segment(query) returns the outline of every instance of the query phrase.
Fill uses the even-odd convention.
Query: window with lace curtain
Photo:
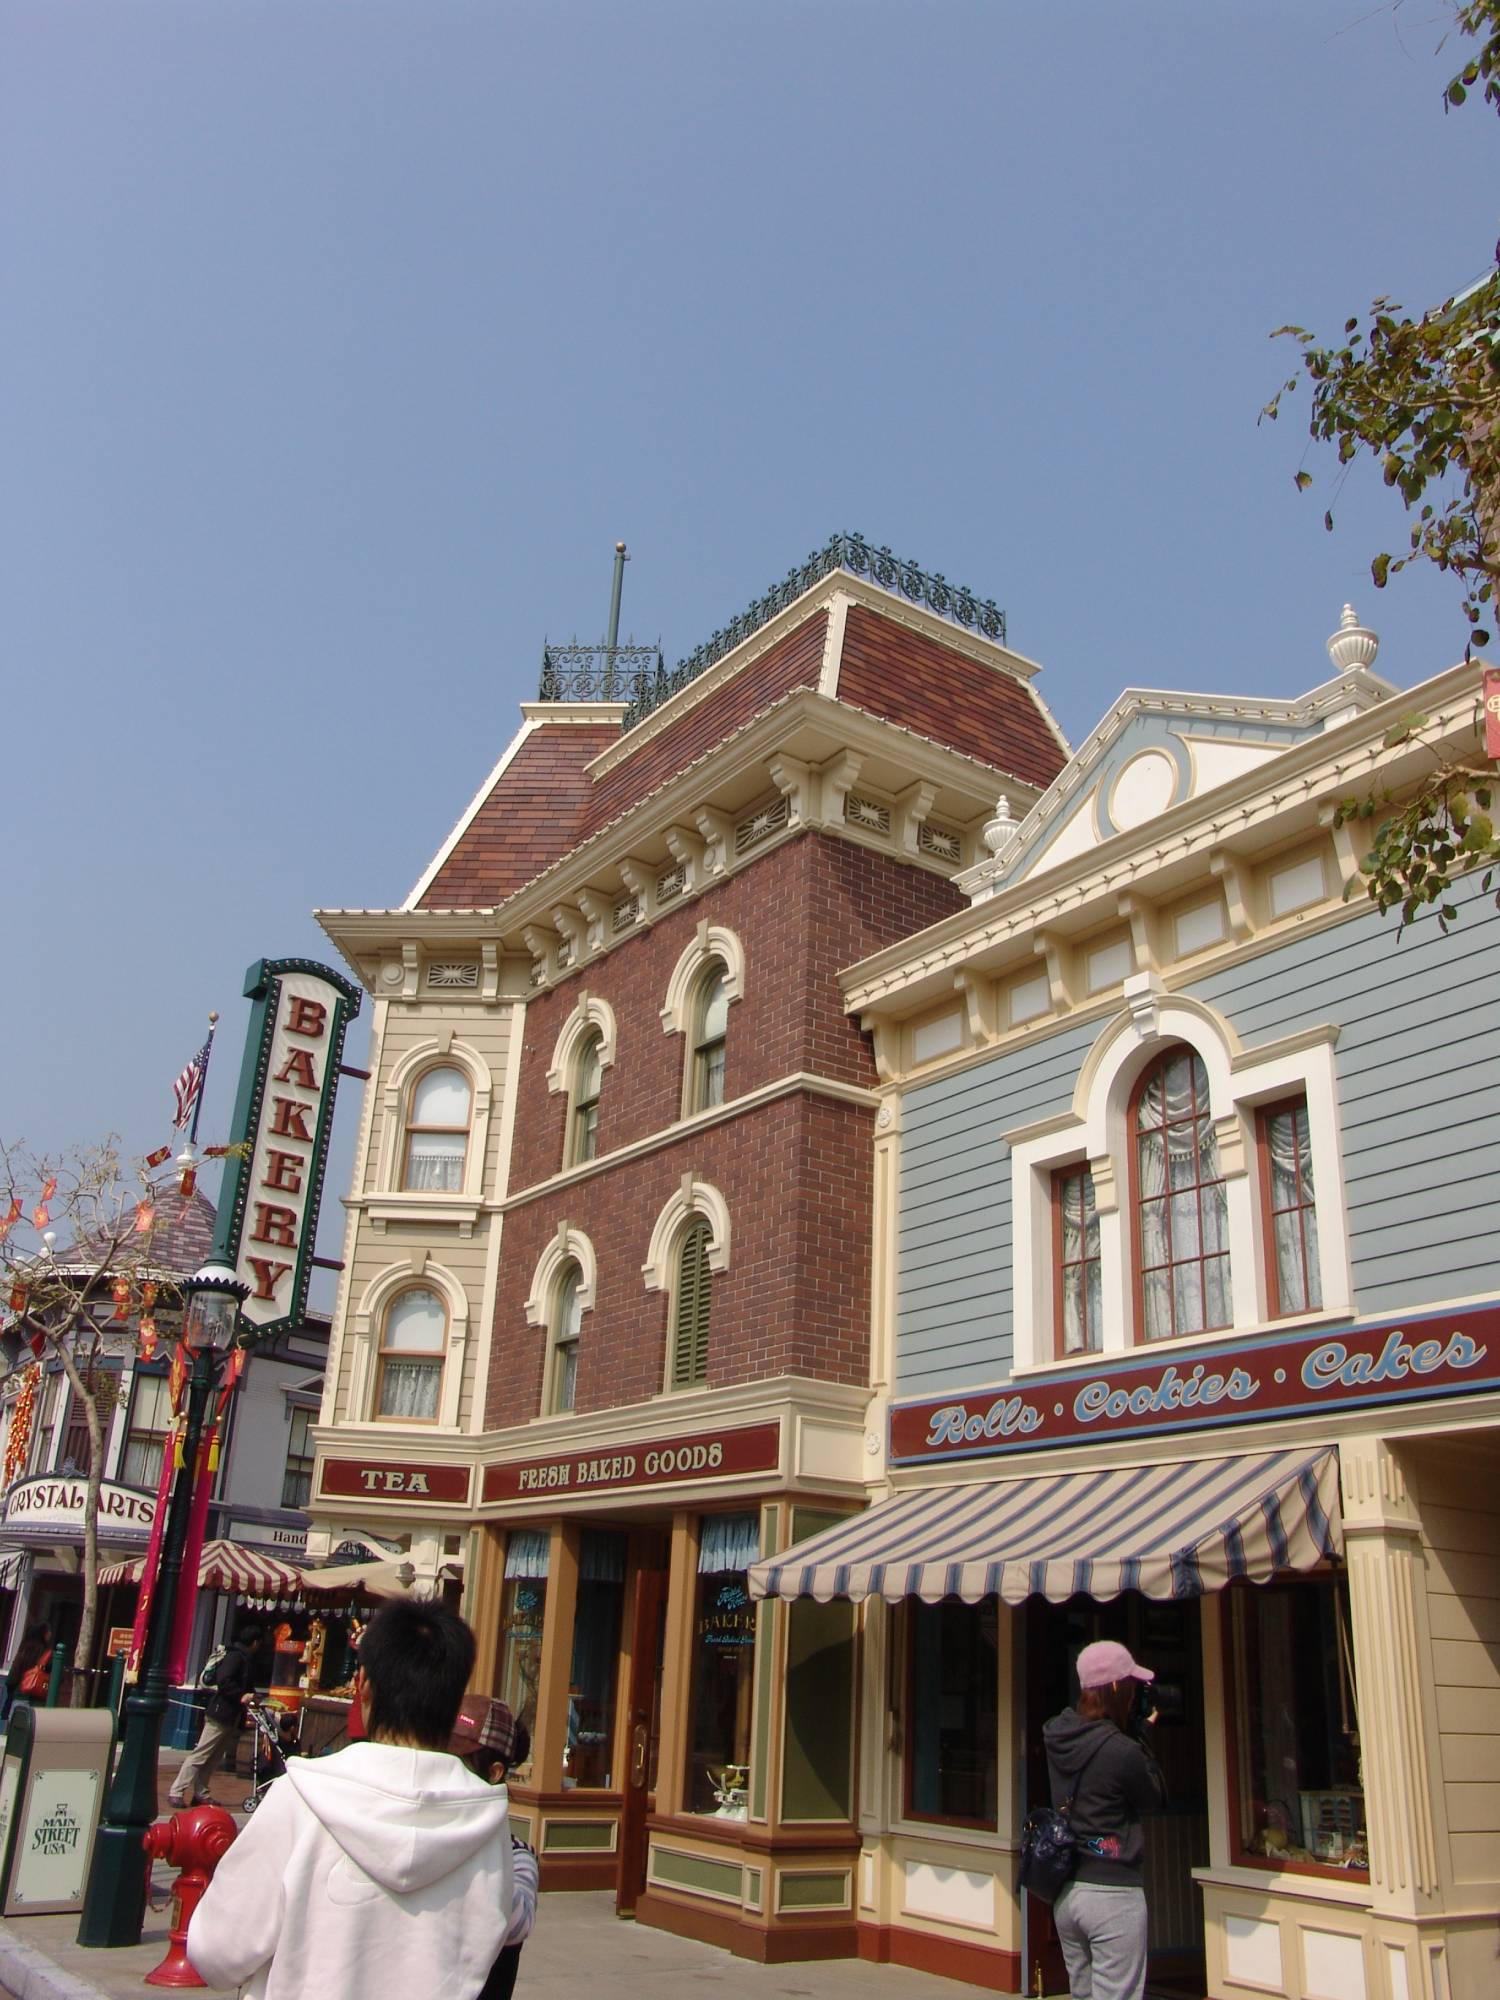
[[[376,1407],[377,1417],[410,1421],[437,1420],[447,1336],[447,1312],[436,1291],[419,1285],[402,1291],[387,1307],[382,1324]]]
[[[428,1068],[413,1084],[408,1102],[402,1186],[408,1191],[458,1192],[463,1184],[471,1114],[472,1094],[467,1076],[455,1066]]]
[[[692,1077],[690,1111],[701,1111],[724,1103],[725,1073],[725,1054],[729,1000],[727,974],[724,965],[715,962],[705,973],[699,985],[693,1019]]]
[[[1319,1310],[1323,1300],[1316,1230],[1316,1212],[1308,1112],[1305,1095],[1262,1108],[1258,1117],[1268,1273],[1268,1297],[1272,1316],[1283,1316]]]
[[[575,1058],[573,1090],[569,1116],[569,1130],[566,1165],[578,1165],[592,1160],[597,1156],[599,1103],[602,1087],[601,1036],[595,1032],[587,1037]]]
[[[1086,1164],[1058,1170],[1053,1176],[1053,1209],[1055,1266],[1057,1273],[1057,1351],[1060,1357],[1100,1351],[1102,1343],[1102,1307],[1099,1221],[1092,1173]]]
[[[551,1318],[551,1347],[546,1407],[549,1413],[565,1413],[574,1409],[582,1309],[582,1271],[575,1262],[566,1266],[557,1283]]]
[[[1171,1047],[1146,1070],[1133,1096],[1131,1116],[1136,1236],[1136,1296],[1138,1337],[1153,1341],[1228,1327],[1232,1321],[1227,1196],[1210,1109],[1207,1071],[1195,1050],[1181,1044]]]
[[[160,1478],[165,1442],[172,1423],[170,1383],[166,1371],[148,1373],[138,1365],[133,1374],[125,1447],[119,1475],[122,1485],[150,1489],[157,1487]]]

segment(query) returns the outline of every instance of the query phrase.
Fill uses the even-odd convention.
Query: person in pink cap
[[[1073,2000],[1142,2000],[1147,1969],[1147,1916],[1142,1871],[1145,1845],[1141,1817],[1165,1804],[1165,1783],[1142,1733],[1156,1721],[1153,1707],[1140,1725],[1133,1720],[1141,1687],[1154,1681],[1154,1672],[1137,1664],[1123,1644],[1105,1640],[1082,1648],[1075,1664],[1080,1690],[1078,1703],[1050,1720],[1043,1730],[1052,1800],[1058,1809],[1067,1804],[1079,1854],[1074,1874],[1052,1906]]]

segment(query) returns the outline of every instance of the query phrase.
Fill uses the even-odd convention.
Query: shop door
[[[1151,2000],[1169,2000],[1204,1992],[1203,1902],[1190,1870],[1208,1862],[1207,1810],[1199,1608],[1196,1602],[1161,1603],[1127,1592],[1107,1605],[1078,1597],[1059,1607],[1033,1597],[1025,1606],[1026,1708],[1024,1731],[1025,1800],[1028,1805],[1050,1799],[1042,1729],[1048,1718],[1077,1698],[1071,1667],[1083,1645],[1110,1638],[1125,1644],[1137,1660],[1156,1670],[1160,1712],[1153,1743],[1169,1789],[1167,1807],[1147,1821],[1145,1881],[1150,1955],[1147,1988]],[[1043,1993],[1067,1992],[1067,1980],[1048,1904],[1028,1895],[1025,1913],[1025,1991],[1035,1993],[1040,1969]]]
[[[641,1536],[639,1540],[629,1662],[628,1735],[620,1828],[620,1860],[616,1901],[617,1915],[632,1916],[645,1884],[648,1847],[647,1818],[653,1808],[660,1730],[661,1669],[667,1598],[667,1543],[664,1536]]]

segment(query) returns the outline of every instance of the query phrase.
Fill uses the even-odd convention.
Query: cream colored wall
[[[1500,1479],[1500,1453],[1455,1442],[1421,1448],[1414,1456],[1425,1563],[1433,1680],[1436,1693],[1442,1779],[1446,1796],[1451,1874],[1454,1885],[1500,1884]]]
[[[422,1276],[458,1302],[449,1312],[460,1365],[456,1402],[449,1391],[444,1428],[475,1429],[482,1420],[482,1384],[494,1298],[501,1223],[493,1207],[504,1190],[511,1125],[511,1053],[519,1045],[515,1026],[524,1009],[513,1000],[468,1001],[446,994],[429,1002],[377,1001],[371,1082],[366,1086],[365,1131],[349,1201],[351,1220],[341,1296],[334,1401],[324,1420],[344,1425],[368,1421],[382,1302],[394,1284]],[[463,1197],[404,1196],[398,1188],[407,1080],[430,1059],[454,1061],[476,1073],[475,1137],[481,1149],[467,1164]]]

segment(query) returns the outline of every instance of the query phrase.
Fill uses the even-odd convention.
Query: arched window
[[[575,1408],[579,1340],[581,1327],[583,1275],[578,1263],[570,1263],[564,1269],[556,1286],[550,1330],[549,1377],[545,1401],[545,1409],[552,1414],[569,1412]]]
[[[710,1250],[711,1234],[708,1220],[699,1218],[690,1225],[679,1248],[672,1331],[670,1386],[683,1388],[704,1384],[708,1378],[708,1346],[711,1294]]]
[[[598,1148],[598,1111],[602,1085],[601,1036],[596,1032],[589,1035],[578,1050],[574,1070],[566,1164],[577,1165],[595,1159]]]
[[[402,1186],[405,1190],[430,1192],[456,1192],[462,1189],[471,1113],[471,1089],[466,1075],[456,1067],[446,1066],[426,1069],[412,1087],[408,1103]]]
[[[1146,1070],[1134,1094],[1131,1115],[1137,1232],[1137,1300],[1141,1338],[1149,1341],[1228,1327],[1233,1319],[1226,1187],[1210,1110],[1208,1078],[1202,1059],[1189,1046],[1173,1045]]]
[[[443,1365],[447,1341],[447,1312],[438,1294],[427,1286],[415,1286],[401,1291],[387,1307],[382,1325],[376,1400],[376,1417],[418,1421],[435,1421],[438,1416]]]
[[[698,1112],[724,1103],[726,1039],[729,995],[726,967],[716,962],[709,967],[701,979],[695,998],[692,1041],[692,1079],[690,1093],[690,1109]]]

